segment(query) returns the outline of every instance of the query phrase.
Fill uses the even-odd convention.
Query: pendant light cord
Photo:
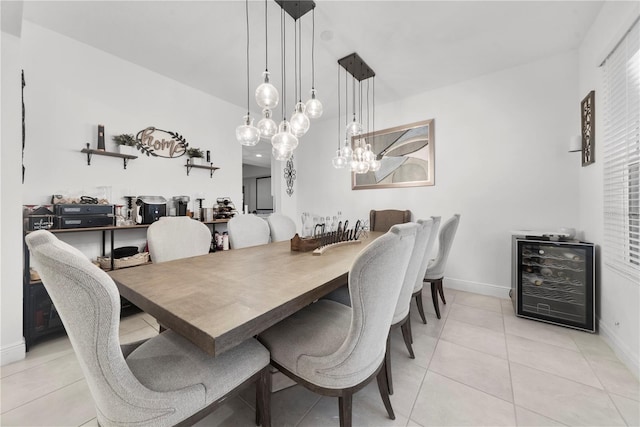
[[[249,78],[249,46],[250,48],[249,39],[249,31],[248,0],[245,0],[246,27],[246,47],[247,67],[247,71],[246,75],[247,79],[247,116],[250,116],[249,105],[250,107],[249,96],[249,85],[250,87]]]
[[[312,52],[311,56],[312,64],[312,90],[315,89],[315,6],[312,10]]]
[[[299,76],[298,63],[299,60],[298,55],[298,47],[299,43],[298,36],[298,21],[294,19],[294,100],[298,100],[298,80]]]
[[[286,33],[284,19],[284,9],[281,9],[281,54],[282,76],[282,90],[283,94],[282,111],[283,120],[286,120],[286,116],[285,112],[286,108],[286,87],[285,83],[286,79],[286,62],[285,58],[286,40],[285,41]]]
[[[298,22],[298,68],[299,66],[298,75],[299,82],[298,91],[298,102],[302,102],[302,68],[301,63],[302,65],[301,40],[301,32],[302,34],[301,25],[301,19],[298,19],[297,24]]]
[[[268,72],[268,21],[267,16],[268,18],[268,13],[267,0],[265,0],[265,72]]]
[[[337,83],[338,89],[337,93],[338,103],[338,118],[337,122],[338,126],[338,139],[337,137],[338,145],[338,150],[340,150],[340,144],[341,140],[340,136],[340,119],[341,113],[340,106],[341,108],[340,89],[340,67],[341,69],[339,62],[338,63]]]

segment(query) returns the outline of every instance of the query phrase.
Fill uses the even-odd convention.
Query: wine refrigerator
[[[545,240],[538,237],[513,236],[512,245],[513,252],[512,289],[510,293],[517,316],[574,328],[595,333],[595,277],[594,244],[575,241],[555,241]]]

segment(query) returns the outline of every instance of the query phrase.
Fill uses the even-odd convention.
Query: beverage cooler
[[[570,327],[595,333],[595,287],[594,244],[575,241],[551,241],[537,237],[513,236],[513,271],[511,296],[517,316]]]

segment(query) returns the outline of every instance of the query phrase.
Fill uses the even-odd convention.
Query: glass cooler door
[[[523,316],[594,332],[593,245],[590,244],[517,239],[517,279],[518,283],[517,306],[517,315]]]

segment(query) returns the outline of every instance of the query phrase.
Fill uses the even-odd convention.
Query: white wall
[[[449,261],[445,286],[506,297],[510,286],[510,231],[523,228],[554,229],[578,225],[578,191],[579,156],[567,152],[567,142],[575,124],[577,84],[577,52],[571,52],[425,93],[390,104],[376,106],[376,129],[382,129],[431,118],[435,119],[435,186],[424,187],[351,191],[349,171],[332,169],[331,162],[338,141],[334,123],[323,123],[323,132],[315,132],[298,149],[298,186],[298,212],[309,211],[332,216],[340,209],[349,220],[368,219],[369,209],[410,209],[417,219],[439,214],[445,219],[455,213],[461,213],[461,221]]]
[[[579,51],[579,66],[580,70],[579,91],[572,103],[578,105],[583,97],[591,90],[595,90],[596,109],[595,138],[595,164],[579,169],[580,221],[580,227],[585,229],[585,239],[602,244],[604,240],[603,217],[603,148],[604,136],[603,105],[603,70],[599,66],[640,13],[640,2],[606,2],[596,20],[587,34]],[[621,360],[627,364],[637,377],[640,377],[640,317],[639,313],[640,301],[640,277],[633,281],[618,274],[604,263],[606,248],[600,247],[598,264],[599,280],[598,298],[600,302],[598,312],[600,333],[607,339]]]
[[[25,152],[26,177],[22,196],[25,204],[49,203],[51,195],[82,191],[89,192],[97,186],[111,186],[111,203],[124,204],[123,195],[159,195],[168,199],[177,195],[191,196],[191,210],[195,207],[196,194],[205,197],[203,207],[213,207],[216,197],[228,196],[239,205],[242,198],[241,147],[235,142],[234,127],[227,124],[237,122],[242,115],[241,109],[202,92],[26,21],[23,26],[23,58],[28,87],[25,96],[28,116],[27,125],[28,142]],[[191,146],[211,151],[213,165],[220,167],[211,178],[208,171],[193,168],[187,177],[184,157],[175,159],[141,156],[130,161],[125,171],[121,159],[93,156],[90,167],[80,150],[88,143],[95,149],[98,123],[104,124],[107,150],[116,150],[110,138],[119,133],[135,133],[149,126],[181,133]],[[98,255],[98,233],[65,235],[65,239],[91,256]],[[140,246],[144,243],[145,231],[118,234],[122,244],[136,243]]]
[[[0,346],[0,364],[4,365],[23,358],[25,351],[22,329],[22,245],[21,170],[21,149],[22,143],[21,120],[21,73],[20,48],[21,42],[19,37],[3,32],[1,36],[1,81],[2,93],[1,116],[0,168],[2,179],[0,185],[0,316],[1,325]]]
[[[11,36],[2,38],[2,210],[2,364],[12,361],[5,355],[16,346],[22,348],[22,301],[21,210],[21,204],[45,204],[50,202],[51,195],[71,191],[89,191],[99,186],[110,186],[112,203],[124,204],[124,194],[172,196],[189,195],[193,201],[198,193],[206,198],[203,207],[212,207],[217,197],[228,196],[238,205],[242,198],[242,150],[235,140],[234,127],[227,123],[237,123],[243,115],[242,109],[187,86],[56,33],[24,21],[21,40]],[[105,125],[107,150],[116,150],[110,136],[122,133],[134,133],[148,126],[179,132],[192,146],[211,151],[213,164],[221,168],[210,179],[208,171],[193,169],[187,177],[184,158],[170,159],[141,156],[131,161],[125,171],[121,159],[94,156],[89,167],[81,150],[88,141],[95,149],[98,123]],[[27,84],[25,91],[26,117],[25,183],[20,187],[20,100],[19,69],[24,67]],[[59,236],[92,257],[99,255],[100,232],[68,234]],[[116,233],[116,246],[133,244],[143,247],[145,240],[145,230]]]

